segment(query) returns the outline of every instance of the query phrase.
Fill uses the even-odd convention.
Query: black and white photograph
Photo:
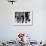
[[[22,12],[15,12],[15,19],[14,17],[15,21],[15,25],[19,25],[17,26],[21,25],[19,26],[23,25],[21,26],[26,25],[24,26],[28,25],[26,26],[31,26],[32,24],[33,19],[32,21],[33,17],[32,19],[33,16],[32,11],[22,11],[24,12],[20,11]]]

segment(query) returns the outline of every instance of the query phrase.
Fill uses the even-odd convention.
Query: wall
[[[45,37],[46,33],[46,1],[44,0],[17,0],[16,3],[13,4],[13,5],[9,2],[6,1],[8,0],[0,0],[0,40],[8,40],[15,39],[17,36],[18,32],[25,32],[30,34],[32,39],[37,40],[37,41],[44,40],[42,41],[46,40],[46,35]],[[16,10],[33,10],[33,25],[31,26],[15,26],[14,23],[13,19],[14,21],[13,17]]]

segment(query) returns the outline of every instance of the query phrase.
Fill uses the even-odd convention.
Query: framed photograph
[[[33,22],[33,17],[32,10],[30,11],[16,11],[15,14],[14,19],[16,27],[17,26],[32,26]]]

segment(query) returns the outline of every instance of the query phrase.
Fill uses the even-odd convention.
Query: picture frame
[[[14,25],[17,26],[32,26],[33,24],[33,11],[31,10],[29,11],[15,11],[14,18]],[[30,19],[26,19],[26,14],[28,14],[27,17],[28,18]],[[18,20],[17,18],[18,16]],[[22,16],[23,16],[23,17],[22,18]]]

